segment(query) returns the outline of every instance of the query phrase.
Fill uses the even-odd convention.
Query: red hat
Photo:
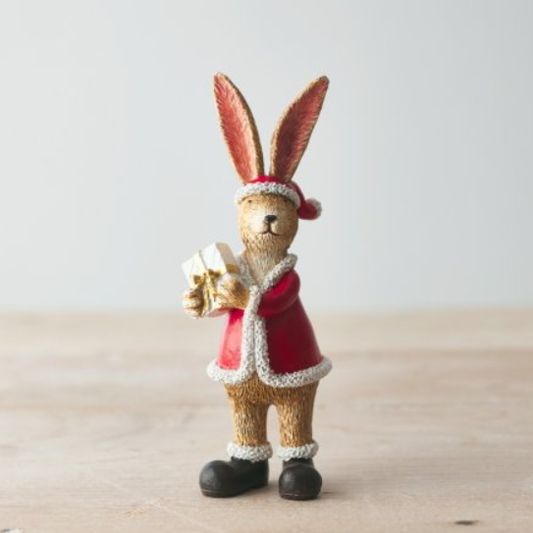
[[[306,199],[302,191],[298,185],[291,181],[287,183],[273,176],[259,176],[238,189],[235,196],[235,203],[239,204],[243,199],[252,195],[263,194],[275,194],[284,196],[293,202],[296,207],[299,218],[307,220],[313,220],[318,218],[321,214],[322,209],[319,201],[313,198]]]

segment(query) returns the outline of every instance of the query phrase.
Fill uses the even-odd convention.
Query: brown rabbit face
[[[242,240],[246,248],[272,254],[278,254],[287,251],[295,237],[298,227],[298,217],[295,205],[287,198],[281,195],[265,194],[259,194],[244,198],[239,205],[239,229]]]

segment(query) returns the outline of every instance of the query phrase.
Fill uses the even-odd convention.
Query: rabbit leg
[[[253,378],[247,382],[235,385],[226,385],[229,399],[233,411],[234,425],[234,441],[228,445],[229,461],[213,461],[204,466],[200,474],[200,486],[203,494],[210,497],[227,497],[236,496],[252,489],[260,488],[267,485],[269,472],[268,461],[272,454],[272,449],[267,440],[267,431],[266,427],[268,406],[267,391],[264,384]]]
[[[247,446],[252,447],[268,445],[266,423],[267,419],[268,405],[236,402],[231,400],[233,407],[234,437],[234,443],[240,446]]]
[[[249,381],[235,385],[225,385],[233,414],[234,430],[234,443],[235,447],[243,447],[247,448],[260,447],[269,447],[267,436],[267,415],[270,402],[270,392],[266,386],[254,375]]]
[[[318,381],[301,387],[276,389],[274,402],[278,412],[280,433],[281,449],[300,448],[313,443],[312,430],[312,423],[314,402],[318,385]]]
[[[318,497],[322,484],[321,474],[315,469],[312,457],[316,454],[318,446],[313,439],[312,426],[313,408],[318,382],[297,388],[283,389],[277,389],[275,404],[277,408],[279,417],[281,445],[278,449],[278,456],[283,459],[283,470],[278,481],[279,493],[282,498],[293,500],[309,500]]]

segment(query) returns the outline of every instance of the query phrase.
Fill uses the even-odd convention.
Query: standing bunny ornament
[[[291,500],[312,500],[320,494],[322,479],[312,460],[319,447],[312,434],[313,405],[319,381],[331,371],[331,362],[321,354],[312,327],[299,297],[300,279],[295,270],[297,257],[288,251],[298,229],[299,219],[314,220],[320,216],[321,206],[315,199],[306,199],[300,188],[292,179],[305,150],[321,110],[328,87],[328,79],[322,76],[310,83],[282,114],[272,137],[270,171],[265,175],[262,150],[256,125],[249,106],[236,86],[223,73],[214,76],[214,92],[222,130],[233,164],[242,184],[234,196],[238,209],[238,225],[244,251],[235,258],[227,246],[217,243],[197,253],[187,265],[191,287],[183,296],[184,309],[191,318],[225,315],[227,323],[217,358],[208,366],[207,373],[212,380],[223,383],[233,412],[234,438],[227,448],[229,461],[216,460],[205,465],[200,474],[200,489],[208,497],[232,497],[267,485],[272,447],[267,438],[267,413],[271,404],[277,409],[281,441],[276,454],[284,462],[279,481],[280,497]]]

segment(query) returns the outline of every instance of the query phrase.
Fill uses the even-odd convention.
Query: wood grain
[[[223,324],[221,320],[189,321],[179,314],[5,314],[0,316],[0,528],[19,528],[26,533],[267,532],[439,532],[464,531],[526,533],[533,531],[533,310],[396,314],[379,316],[315,316],[316,330],[323,349],[334,361],[334,371],[319,386],[314,433],[322,448],[315,461],[324,477],[324,493],[319,501],[298,503],[281,500],[277,494],[278,460],[271,461],[271,482],[269,488],[227,501],[202,498],[197,485],[198,471],[207,460],[225,457],[225,445],[231,437],[231,416],[222,386],[208,381],[204,368],[215,353]],[[275,418],[269,420],[271,442],[278,444]]]

